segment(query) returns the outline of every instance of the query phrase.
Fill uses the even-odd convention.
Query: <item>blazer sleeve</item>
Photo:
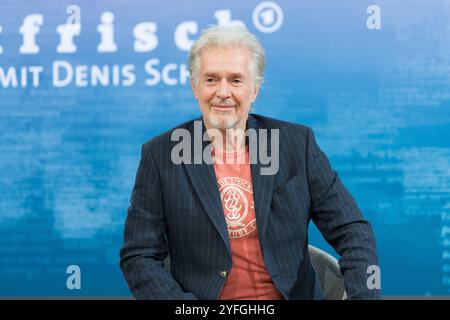
[[[354,199],[341,181],[338,175],[331,167],[327,157],[317,144],[312,130],[308,127],[307,134],[306,158],[308,183],[310,190],[312,205],[312,219],[326,240],[341,257],[339,261],[340,270],[344,277],[344,283],[348,299],[381,299],[381,290],[367,285],[368,279],[373,273],[367,270],[369,266],[374,266],[379,271],[375,240],[371,225],[364,218]]]
[[[165,237],[165,223],[160,178],[156,162],[149,147],[143,144],[140,162],[125,223],[124,244],[120,252],[120,266],[130,289],[136,299],[197,299],[192,293],[184,291],[172,276],[164,267],[163,262],[168,253],[168,249]]]

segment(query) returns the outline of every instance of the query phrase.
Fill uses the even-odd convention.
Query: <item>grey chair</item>
[[[337,259],[332,256],[324,251],[313,246],[309,244],[308,249],[312,265],[315,271],[324,294],[324,298],[327,300],[341,300],[346,299],[346,294],[344,284],[343,277],[340,271],[339,265]]]
[[[316,247],[309,245],[308,248],[311,262],[318,278],[326,300],[339,300],[346,299],[346,294],[342,275],[341,275],[337,259],[324,251],[321,250]],[[167,271],[170,272],[170,258],[168,255],[164,261],[164,265]]]

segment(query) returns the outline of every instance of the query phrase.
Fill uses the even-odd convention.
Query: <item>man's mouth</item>
[[[232,105],[218,104],[216,105],[212,105],[212,107],[224,110],[234,108],[234,106]]]

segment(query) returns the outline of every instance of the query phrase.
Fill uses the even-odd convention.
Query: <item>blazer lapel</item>
[[[261,175],[261,168],[262,168],[258,154],[254,154],[254,159],[258,160],[251,164],[251,174],[252,178],[253,194],[258,233],[260,239],[264,237],[266,232],[271,203],[273,192],[273,187],[275,175]],[[259,138],[259,129],[267,129],[267,140],[263,143],[267,143],[266,147],[267,152],[271,153],[271,137],[269,129],[260,127],[256,119],[251,115],[248,116],[247,129],[255,129],[258,136],[258,148],[249,148],[250,154],[259,152],[261,140]]]
[[[195,150],[192,143],[192,156],[190,164],[183,163],[197,195],[205,211],[208,215],[223,239],[231,255],[231,251],[227,227],[224,214],[220,195],[213,164],[206,163],[202,158],[201,163],[197,164],[194,161],[195,154],[197,151],[197,157],[200,157],[199,152],[203,155],[203,151],[207,146],[210,141],[202,141],[202,150]],[[202,123],[202,138],[206,129],[203,122]],[[191,135],[194,136],[194,126],[192,124]],[[204,121],[200,118],[195,121]]]

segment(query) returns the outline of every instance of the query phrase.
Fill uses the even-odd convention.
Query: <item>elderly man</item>
[[[124,245],[121,251],[121,268],[134,296],[139,299],[322,299],[323,294],[308,254],[308,225],[311,218],[327,240],[341,256],[339,263],[343,276],[348,299],[380,299],[380,290],[367,285],[369,267],[378,265],[374,237],[370,225],[363,217],[354,200],[330,166],[328,159],[318,146],[311,128],[248,113],[257,96],[262,82],[265,63],[264,51],[256,37],[242,27],[215,26],[205,30],[192,47],[189,57],[192,91],[199,104],[202,116],[195,121],[190,121],[152,139],[143,145],[142,153],[125,225]],[[193,137],[199,129],[202,137],[199,146],[195,139],[184,145],[194,149],[179,147],[180,136]],[[271,170],[264,172],[261,157],[266,150],[274,163]],[[164,266],[164,260],[169,254],[171,261],[170,272]],[[247,134],[251,129],[256,134]]]

